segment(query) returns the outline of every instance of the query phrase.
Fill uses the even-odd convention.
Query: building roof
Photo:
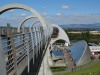
[[[80,59],[83,54],[85,49],[86,49],[86,45],[87,45],[86,41],[82,40],[82,41],[77,42],[72,45],[69,49],[71,51],[71,55],[72,57],[75,61],[77,63]]]
[[[93,43],[88,43],[89,46],[99,46],[97,44]]]

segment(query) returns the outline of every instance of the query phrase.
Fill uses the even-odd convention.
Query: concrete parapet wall
[[[3,54],[3,50],[1,42],[1,36],[0,38],[0,75],[7,75],[6,72],[6,68],[5,59]]]
[[[48,58],[50,54],[49,53],[49,49],[50,45],[49,45],[46,52],[41,65],[40,70],[38,75],[53,75],[50,69],[50,67],[49,63],[52,63],[50,59],[49,61]]]

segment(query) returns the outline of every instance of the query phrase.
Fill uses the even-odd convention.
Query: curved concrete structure
[[[57,25],[53,24],[52,26],[51,24],[51,32],[53,32],[53,27],[57,27],[59,29],[59,33],[57,38],[51,38],[51,39],[50,43],[48,47],[45,55],[40,69],[39,75],[53,75],[49,67],[54,65],[50,55],[50,50],[49,49],[52,44],[56,41],[61,39],[66,41],[66,43],[67,41],[70,46],[70,42],[69,39],[67,35],[63,29]],[[44,74],[43,72],[44,70]]]
[[[51,58],[49,55],[50,52],[49,51],[50,44],[49,44],[46,52],[41,65],[40,70],[38,75],[53,75],[52,71],[51,73],[50,65],[50,61],[52,65],[53,65],[51,61],[53,61],[48,58]]]
[[[21,4],[11,4],[4,6],[0,8],[0,15],[5,12],[12,9],[23,9],[29,11],[33,14],[36,15],[34,16],[38,18],[40,22],[43,27],[44,31],[45,29],[45,27],[50,26],[50,24],[46,25],[46,23],[42,16],[36,11],[32,8],[28,6]],[[47,34],[46,32],[45,34]],[[20,28],[19,27],[19,29],[20,29]],[[52,30],[51,29],[51,31],[52,31]]]
[[[46,41],[47,43],[46,38],[47,40],[49,35],[50,37],[49,33],[50,33],[47,29],[47,28],[50,29],[49,27],[51,26],[48,24],[47,23],[39,13],[32,8],[21,4],[11,4],[7,5],[3,7],[0,8],[0,15],[5,12],[12,9],[23,9],[29,11],[36,16],[31,16],[26,18],[23,20],[22,21],[18,28],[18,32],[20,32],[21,29],[20,29],[25,21],[32,18],[37,18],[39,22],[40,22],[43,27],[44,32],[45,30],[45,43]],[[28,61],[28,74],[29,72],[29,48],[27,48],[28,50],[27,49]],[[34,23],[32,24],[34,25],[36,23],[38,23],[36,22]],[[18,72],[18,74],[19,74],[19,73]]]
[[[52,24],[52,28],[55,27],[57,27],[59,29],[59,33],[57,38],[51,38],[50,44],[52,45],[52,44],[58,40],[63,40],[67,42],[68,42],[69,46],[70,44],[70,42],[68,36],[63,29],[59,26],[58,25]],[[51,58],[49,50],[47,55],[48,55],[49,66],[53,66],[54,65]],[[52,31],[53,33],[53,28]]]
[[[52,25],[52,26],[57,27],[59,29],[59,33],[57,38],[52,38],[50,43],[51,45],[56,41],[58,40],[62,40],[66,41],[70,46],[70,42],[68,36],[65,32],[60,26],[53,24]]]
[[[29,11],[37,17],[43,26],[44,27],[46,27],[47,26],[42,16],[36,11],[32,8],[28,6],[21,4],[11,4],[4,6],[0,8],[0,15],[5,12],[12,9],[23,9]]]

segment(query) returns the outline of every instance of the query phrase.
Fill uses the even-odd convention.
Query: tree
[[[90,42],[91,35],[89,31],[88,31],[84,34],[86,35],[86,39],[84,39],[88,42]]]

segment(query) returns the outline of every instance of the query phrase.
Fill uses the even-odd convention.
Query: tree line
[[[65,31],[67,34],[70,40],[84,40],[88,42],[89,43],[94,43],[99,44],[100,42],[100,34],[92,34],[88,31],[83,32],[79,33],[69,33],[66,29]]]

